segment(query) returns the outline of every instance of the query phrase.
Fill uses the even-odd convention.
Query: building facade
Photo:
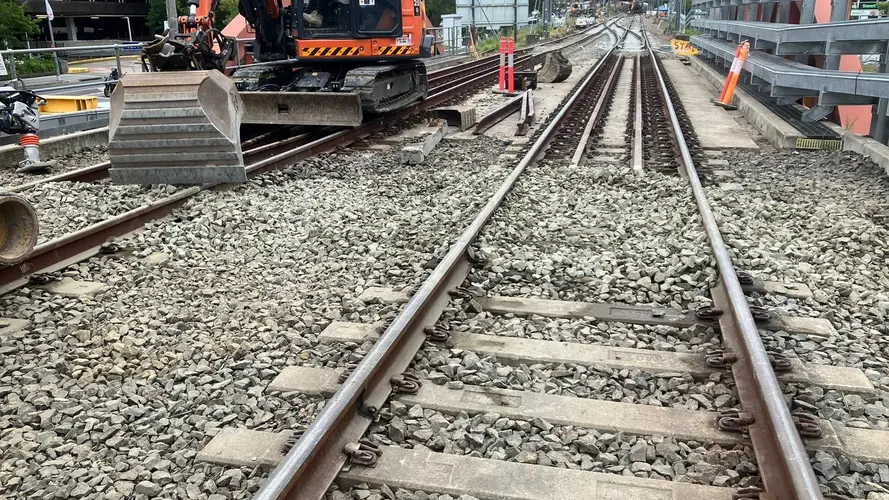
[[[50,6],[55,17],[51,23],[56,42],[60,45],[74,45],[66,42],[84,42],[92,40],[147,40],[151,35],[147,25],[147,20],[149,9],[149,0],[50,0]],[[50,42],[49,24],[46,19],[45,0],[28,0],[24,5],[26,13],[39,17],[41,32],[32,39],[32,46],[48,46]]]

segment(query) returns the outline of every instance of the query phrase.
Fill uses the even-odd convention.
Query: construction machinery
[[[282,0],[239,0],[239,11],[254,32],[251,64],[234,64],[235,40],[222,35],[214,26],[217,0],[189,0],[189,15],[180,17],[180,34],[166,33],[142,47],[143,72],[125,74],[111,98],[110,139],[111,178],[114,182],[132,184],[194,184],[247,181],[240,141],[240,124],[328,126],[356,127],[362,123],[366,115],[386,113],[403,108],[426,97],[429,86],[423,59],[432,55],[434,37],[426,33],[425,7],[422,0],[307,0],[298,0],[288,5]]]
[[[21,134],[20,143],[24,152],[24,160],[20,162],[17,172],[34,172],[43,171],[51,167],[55,162],[41,162],[38,149],[39,140],[36,134],[39,128],[39,112],[36,105],[44,99],[25,89],[22,80],[15,80],[0,86],[0,132],[11,135]],[[36,245],[39,227],[37,215],[28,200],[17,194],[0,192],[0,265],[10,265],[18,263],[26,259]]]
[[[16,173],[33,173],[46,171],[53,166],[54,162],[41,161],[39,151],[39,139],[37,135],[40,124],[38,104],[47,102],[43,98],[32,92],[25,89],[21,80],[15,80],[0,86],[0,132],[12,135],[21,133],[20,144],[24,152],[24,159],[20,162]]]

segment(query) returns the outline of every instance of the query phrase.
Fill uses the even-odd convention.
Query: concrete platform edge
[[[748,121],[774,146],[783,149],[795,149],[796,139],[804,136],[791,125],[773,113],[742,89],[737,89],[732,100]],[[702,81],[711,89],[721,90],[724,81],[724,77],[695,57],[690,58],[692,71],[702,76]]]

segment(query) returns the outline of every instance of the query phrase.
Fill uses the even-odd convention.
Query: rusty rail
[[[392,390],[389,377],[407,365],[422,344],[422,338],[417,341],[416,330],[436,303],[447,299],[446,291],[453,282],[461,283],[462,279],[455,280],[454,276],[467,268],[466,254],[474,240],[510,191],[526,168],[545,152],[546,147],[573,106],[586,91],[603,65],[598,63],[586,76],[482,210],[456,240],[447,253],[362,360],[327,403],[322,411],[270,475],[260,491],[253,498],[257,500],[277,500],[285,498],[308,499],[321,498],[345,461],[342,444],[359,439],[366,430],[378,408],[388,397]],[[622,36],[604,58],[610,58]]]
[[[646,36],[646,44],[680,153],[720,276],[720,285],[713,290],[714,306],[720,311],[719,322],[724,341],[738,358],[732,368],[743,412],[722,416],[749,432],[766,492],[778,500],[810,500],[823,498],[820,489],[792,415],[787,405],[759,333],[726,246],[698,175],[656,57]]]
[[[188,198],[204,190],[217,189],[223,185],[209,185],[187,189],[139,207],[109,219],[36,246],[27,259],[17,265],[0,268],[0,293],[4,293],[27,283],[32,275],[56,270],[98,254],[108,240],[132,232],[148,222],[165,216],[186,202]],[[276,169],[287,167],[300,160],[349,144],[399,122],[412,115],[435,107],[453,98],[476,89],[497,74],[498,68],[495,59],[490,59],[484,67],[473,75],[441,80],[441,84],[423,101],[398,112],[371,120],[357,128],[336,131],[321,137],[311,134],[303,134],[264,145],[262,137],[247,141],[253,148],[254,162],[247,166],[248,176],[253,176]],[[20,192],[46,182],[99,180],[108,176],[109,161],[11,188],[11,192]]]

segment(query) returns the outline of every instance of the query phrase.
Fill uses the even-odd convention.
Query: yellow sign
[[[698,55],[699,51],[691,45],[688,41],[676,39],[671,39],[671,46],[672,50],[675,55],[684,56],[693,56]]]

